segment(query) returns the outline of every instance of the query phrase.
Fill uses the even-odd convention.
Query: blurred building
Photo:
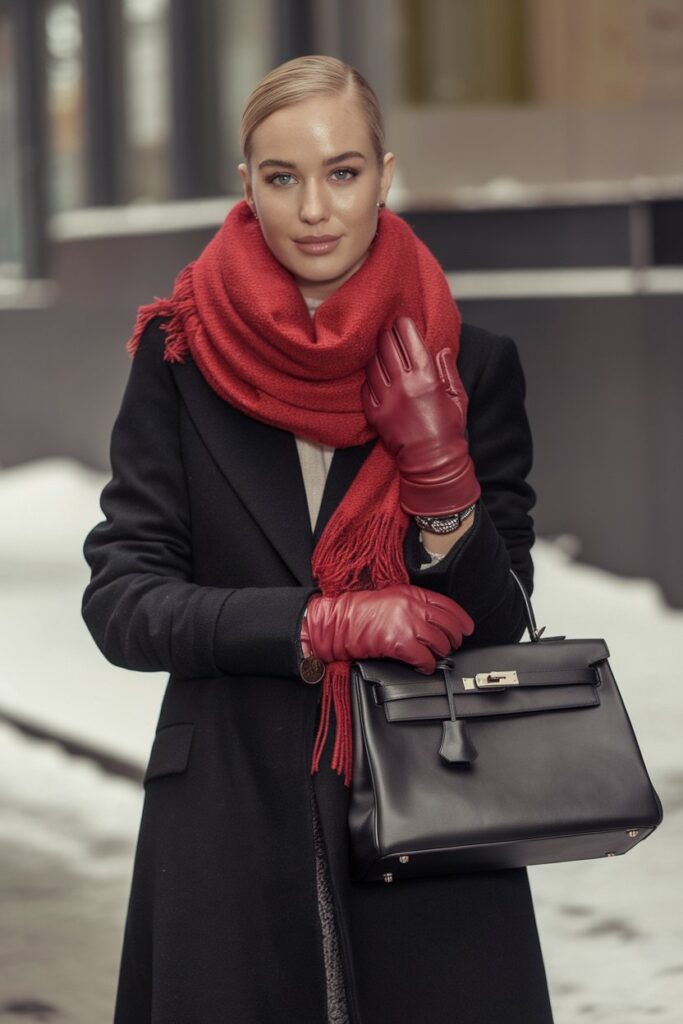
[[[389,0],[340,2],[331,0],[0,0],[0,264],[6,276],[22,265],[21,193],[26,173],[39,175],[47,192],[47,213],[94,206],[230,194],[238,191],[238,123],[244,101],[257,79],[276,63],[304,52],[329,52],[350,60],[370,79],[385,107],[392,146],[400,152],[404,187],[427,196],[510,176],[517,182],[562,183],[589,181],[625,182],[636,176],[674,177],[683,173],[683,0]],[[18,138],[30,104],[31,138]],[[535,138],[536,146],[504,146],[521,134],[520,142]],[[36,151],[44,155],[44,163],[27,167]]]
[[[658,578],[670,600],[683,605],[683,545],[676,510],[683,500],[683,416],[678,403],[683,354],[683,0],[283,0],[0,0],[0,465],[61,453],[105,467],[108,436],[128,367],[123,347],[137,304],[170,290],[174,274],[210,237],[239,191],[238,123],[244,100],[260,77],[274,65],[299,54],[324,51],[351,61],[369,78],[385,108],[389,143],[400,166],[390,199],[441,260],[466,319],[515,338],[524,362],[536,449],[534,475],[539,533],[577,536],[584,558],[618,571]]]

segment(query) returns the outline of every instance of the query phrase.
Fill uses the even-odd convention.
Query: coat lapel
[[[246,415],[222,399],[206,382],[193,361],[171,364],[183,399],[194,424],[218,466],[299,583],[305,586],[312,585],[310,562],[313,546],[313,540],[302,474],[294,437],[291,433],[265,424]]]
[[[335,450],[324,491],[314,536],[311,527],[304,483],[294,434],[263,423],[246,415],[222,399],[207,383],[194,363],[189,359],[184,363],[171,364],[181,395],[195,426],[219,468],[246,506],[284,562],[302,586],[312,586],[311,559],[313,549],[331,515],[374,445],[375,438],[364,445]]]

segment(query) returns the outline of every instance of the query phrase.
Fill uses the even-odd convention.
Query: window
[[[270,0],[238,0],[222,7],[220,29],[219,73],[221,142],[222,146],[222,181],[225,192],[241,195],[242,187],[236,166],[242,159],[239,143],[239,122],[245,101],[259,79],[273,67],[272,57],[274,45],[273,34],[275,21]]]
[[[73,209],[85,204],[84,148],[84,126],[81,22],[78,7],[74,0],[51,0],[46,9],[46,43],[47,55],[46,78],[49,148],[48,205],[51,212]]]
[[[22,254],[21,247],[21,236],[17,128],[16,61],[15,39],[10,18],[6,12],[0,11],[0,277],[17,276],[20,271]]]
[[[168,15],[168,0],[124,0],[124,57],[125,113],[127,148],[127,193],[131,201],[168,199],[171,193],[171,165],[170,142],[171,117],[170,46]]]

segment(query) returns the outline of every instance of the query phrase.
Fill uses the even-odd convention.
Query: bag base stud
[[[639,834],[640,830],[638,829],[631,829],[633,830],[628,830],[627,833],[628,837],[632,838],[636,838]]]
[[[399,859],[399,863],[404,864],[408,863],[410,859],[410,855],[400,855],[398,859]]]
[[[389,872],[383,874],[383,879],[385,883],[389,883],[393,882],[393,873]]]

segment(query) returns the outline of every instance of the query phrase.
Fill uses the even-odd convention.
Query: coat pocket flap
[[[184,772],[188,763],[194,727],[194,723],[175,723],[163,727],[157,731],[152,747],[148,764],[143,780],[143,785],[155,778],[165,775]]]

